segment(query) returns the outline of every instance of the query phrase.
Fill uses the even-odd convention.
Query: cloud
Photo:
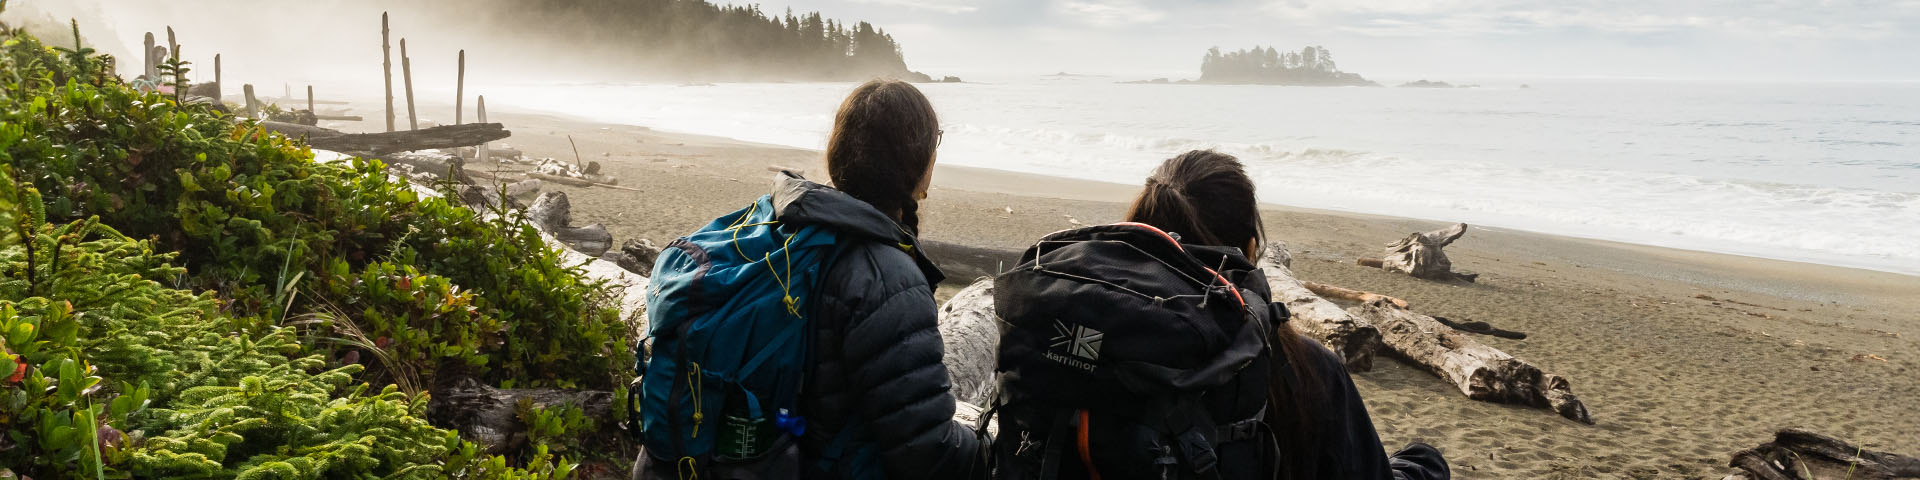
[[[1155,22],[1164,18],[1168,15],[1163,11],[1143,5],[1135,1],[1125,0],[1062,0],[1054,3],[1055,13],[1065,16],[1069,20],[1101,27],[1120,27]]]
[[[969,13],[977,11],[979,8],[963,0],[959,1],[949,0],[848,0],[853,3],[895,6],[950,14]]]

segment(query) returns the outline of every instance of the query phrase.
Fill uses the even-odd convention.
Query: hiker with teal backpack
[[[982,441],[968,425],[956,423],[932,288],[944,278],[919,248],[917,206],[926,195],[941,134],[932,106],[915,87],[900,81],[874,80],[857,87],[839,108],[825,154],[831,188],[783,171],[776,176],[771,194],[668,245],[656,262],[648,297],[648,336],[638,356],[641,384],[637,390],[644,448],[634,467],[634,478],[697,479],[962,479],[986,477]]]

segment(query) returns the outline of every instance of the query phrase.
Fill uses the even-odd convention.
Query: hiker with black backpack
[[[919,247],[917,207],[928,191],[941,131],[931,104],[914,86],[901,81],[877,80],[858,86],[839,108],[825,154],[831,188],[786,172],[777,174],[771,194],[667,246],[657,260],[648,297],[649,338],[640,351],[639,407],[644,448],[635,464],[634,478],[707,479],[966,479],[986,476],[982,443],[970,426],[954,422],[955,403],[945,367],[933,289],[944,277]]]
[[[991,445],[995,477],[1009,480],[1102,479],[1446,479],[1451,473],[1435,448],[1417,442],[1388,457],[1340,357],[1291,328],[1284,305],[1270,303],[1265,278],[1254,265],[1265,237],[1252,184],[1237,158],[1212,151],[1192,151],[1169,160],[1156,170],[1127,215],[1129,223],[1088,227],[1048,235],[1024,253],[1022,263],[995,279],[995,308],[1003,323],[999,354],[1000,390],[984,418],[998,418],[998,437]]]

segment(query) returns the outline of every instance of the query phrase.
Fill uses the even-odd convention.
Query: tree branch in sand
[[[1352,309],[1354,313],[1377,327],[1383,343],[1400,357],[1425,368],[1453,384],[1471,399],[1551,408],[1565,418],[1588,424],[1593,422],[1583,404],[1571,391],[1569,382],[1562,377],[1545,373],[1536,367],[1499,350],[1480,343],[1430,317],[1398,308],[1382,299]]]
[[[612,419],[613,392],[601,391],[557,389],[501,389],[488,386],[471,378],[465,378],[448,386],[431,392],[427,410],[428,421],[436,426],[456,429],[466,438],[484,447],[486,454],[493,455],[518,451],[527,441],[527,427],[520,417],[521,403],[526,402],[529,407],[540,408],[568,405],[583,408],[583,417],[597,419]]]
[[[1920,458],[1868,450],[1828,436],[1797,428],[1778,430],[1774,441],[1735,453],[1728,466],[1739,469],[1726,480],[1809,480],[1835,478],[1868,479],[1920,478]]]
[[[258,124],[266,130],[282,134],[290,138],[303,139],[312,147],[365,157],[399,152],[468,146],[507,138],[512,134],[500,123],[482,123],[442,126],[416,130],[395,132],[352,134],[325,128],[281,122],[263,121]]]
[[[1284,263],[1290,263],[1291,256],[1283,242],[1271,241],[1259,262],[1260,271],[1264,274],[1273,302],[1284,304],[1292,316],[1291,322],[1309,335],[1313,336],[1341,357],[1350,371],[1370,371],[1381,334],[1373,324],[1355,316],[1316,294],[1306,283],[1298,280]]]
[[[1465,234],[1468,224],[1458,223],[1450,227],[1425,233],[1415,233],[1386,247],[1384,259],[1361,258],[1356,261],[1358,265],[1379,267],[1389,271],[1405,273],[1417,278],[1437,280],[1449,280],[1456,279],[1471,282],[1477,278],[1476,274],[1453,273],[1451,263],[1442,249]]]
[[[1371,302],[1377,299],[1383,299],[1401,308],[1407,308],[1408,304],[1405,300],[1389,296],[1369,292],[1354,290],[1304,280],[1303,286],[1313,293],[1325,298],[1345,300],[1363,303]]]

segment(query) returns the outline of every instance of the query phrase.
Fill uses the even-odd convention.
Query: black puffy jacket
[[[1310,338],[1302,338],[1307,350],[1304,365],[1318,381],[1312,388],[1315,403],[1308,407],[1313,424],[1302,431],[1297,423],[1298,413],[1269,407],[1268,418],[1281,442],[1292,442],[1299,447],[1284,450],[1294,454],[1293,458],[1283,458],[1280,479],[1443,480],[1451,477],[1449,468],[1439,450],[1422,443],[1412,444],[1389,456],[1385,451],[1360,395],[1339,356]],[[1249,302],[1270,301],[1271,295],[1264,274],[1236,250],[1191,246],[1187,250],[1206,265],[1218,265],[1222,274],[1246,291],[1252,292],[1257,298],[1247,298]],[[1273,313],[1272,324],[1281,325],[1288,321],[1285,307],[1267,309]],[[1257,361],[1244,373],[1263,374],[1269,362]],[[1270,363],[1280,368],[1292,368],[1283,358]],[[1288,382],[1298,382],[1300,378],[1289,375]]]
[[[888,479],[960,479],[984,476],[979,443],[971,426],[952,421],[955,407],[948,373],[942,362],[944,347],[937,326],[937,308],[932,289],[945,277],[922,253],[916,238],[888,216],[868,204],[832,188],[784,174],[776,182],[772,202],[782,223],[823,225],[837,232],[844,245],[815,290],[810,338],[813,363],[801,404],[810,424],[801,442],[804,461],[817,462],[826,451],[871,451],[871,456],[846,455],[833,463],[833,478],[872,478],[876,468]],[[841,449],[831,445],[840,431],[851,426],[859,429]]]

